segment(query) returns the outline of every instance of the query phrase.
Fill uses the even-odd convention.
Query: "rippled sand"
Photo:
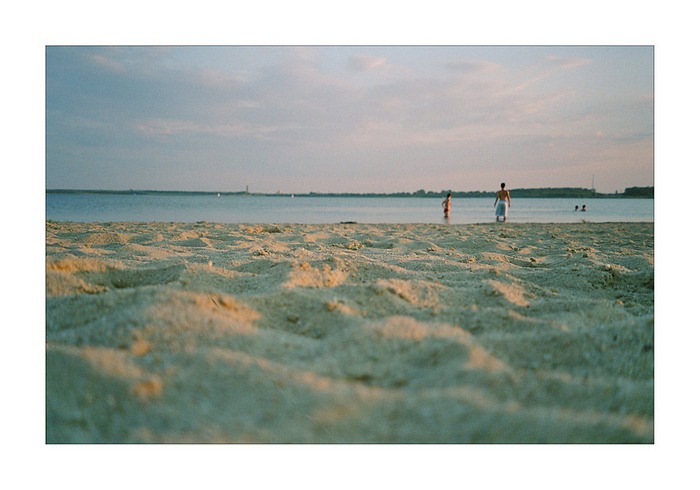
[[[46,223],[46,437],[48,442],[405,443],[628,443],[654,442],[654,239],[652,223],[427,225],[226,225],[207,223],[92,224]]]

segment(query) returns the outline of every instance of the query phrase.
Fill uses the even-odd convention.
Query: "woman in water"
[[[448,193],[445,199],[443,200],[442,205],[444,213],[444,218],[449,218],[450,211],[451,205],[451,193]]]

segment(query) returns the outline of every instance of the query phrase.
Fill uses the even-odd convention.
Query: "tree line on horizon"
[[[444,197],[450,192],[453,198],[469,198],[494,197],[495,191],[461,191],[443,190],[439,192],[421,189],[414,192],[375,193],[321,193],[317,192],[301,193],[252,193],[245,191],[216,192],[210,191],[169,191],[147,190],[88,190],[66,189],[47,189],[46,193],[101,194],[136,194],[140,195],[153,194],[211,195],[249,195],[272,196],[323,197],[401,197],[434,198]],[[560,188],[532,188],[510,189],[511,197],[516,198],[654,198],[654,186],[649,187],[628,187],[621,193],[599,193],[592,189],[564,187]]]
[[[623,193],[599,193],[592,189],[563,187],[561,188],[527,188],[509,189],[512,198],[518,198],[643,198],[654,198],[654,187],[627,187]],[[495,196],[495,191],[463,191],[443,190],[439,192],[421,189],[412,193],[407,192],[387,193],[380,194],[374,193],[316,193],[312,192],[304,195],[319,196],[376,197],[386,196],[391,197],[406,197],[433,198],[444,197],[450,192],[454,198],[468,198],[491,197]]]

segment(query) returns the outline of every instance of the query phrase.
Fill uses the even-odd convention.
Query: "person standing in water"
[[[449,192],[444,200],[443,199],[442,205],[444,213],[444,217],[445,219],[449,218],[451,205],[451,200],[452,196]]]
[[[511,200],[509,191],[505,189],[505,182],[500,184],[501,189],[497,193],[496,200],[494,204],[496,208],[496,222],[500,221],[501,216],[504,222],[507,220],[507,216],[508,210],[511,204]]]

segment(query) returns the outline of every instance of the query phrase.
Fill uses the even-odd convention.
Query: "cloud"
[[[531,65],[525,68],[520,75],[521,81],[515,86],[515,90],[521,91],[529,88],[534,87],[563,73],[583,66],[592,63],[590,59],[583,58],[556,56],[558,55],[549,55],[542,60]]]
[[[546,57],[544,65],[552,67],[558,69],[562,69],[566,70],[579,67],[587,64],[591,63],[591,59],[566,57],[551,55]]]
[[[442,141],[453,141],[474,132],[476,126],[508,120],[515,114],[531,113],[536,105],[521,96],[503,96],[504,81],[499,78],[496,63],[475,61],[452,62],[450,66],[459,73],[482,73],[485,77],[475,80],[453,77],[426,76],[422,78],[409,77],[397,70],[392,78],[356,85],[341,75],[324,70],[312,49],[296,49],[282,62],[263,66],[242,76],[236,71],[213,68],[177,69],[171,66],[148,70],[144,66],[159,59],[151,52],[142,55],[123,50],[100,51],[89,56],[92,73],[91,99],[72,105],[78,110],[82,107],[95,118],[106,117],[136,129],[142,136],[197,135],[224,138],[249,138],[330,147],[336,142],[360,139],[369,145],[369,138],[377,138],[373,145],[383,146],[389,142],[409,141],[438,144]],[[390,65],[385,57],[356,54],[345,59],[359,72],[386,70]],[[160,63],[168,58],[161,52]],[[116,77],[114,67],[122,67]],[[91,106],[105,109],[98,113]]]
[[[472,74],[495,71],[502,68],[500,64],[492,62],[484,61],[462,60],[455,61],[448,61],[444,66],[451,71],[463,74]]]
[[[117,73],[122,74],[126,72],[124,64],[112,58],[99,53],[93,53],[86,56],[86,60],[90,63],[100,68],[112,73]]]
[[[234,122],[227,124],[198,123],[193,121],[170,119],[151,119],[139,122],[134,125],[136,131],[147,136],[164,136],[206,135],[229,138],[251,137],[255,139],[272,139],[273,134],[295,129],[295,126],[268,125],[238,122]]]
[[[360,54],[352,55],[348,58],[348,64],[352,70],[359,72],[363,72],[381,69],[389,66],[386,58]]]

